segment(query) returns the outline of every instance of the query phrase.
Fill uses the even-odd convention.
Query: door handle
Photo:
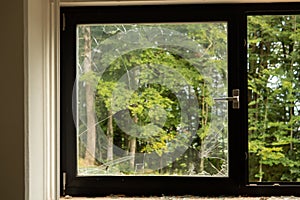
[[[232,97],[226,97],[214,98],[214,101],[232,101],[232,108],[235,109],[239,109],[240,107],[239,96],[240,92],[239,89],[233,89],[232,92]]]

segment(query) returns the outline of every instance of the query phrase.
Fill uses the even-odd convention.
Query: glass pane
[[[266,15],[262,16],[248,16],[248,90],[249,156],[249,178],[250,182],[300,182],[300,115],[299,111],[300,107],[300,53],[299,55],[300,48],[299,44],[300,38],[300,16],[294,15]]]
[[[214,97],[227,97],[227,23],[221,22],[212,23],[134,24],[111,24],[77,25],[77,77],[74,87],[73,96],[74,108],[73,112],[77,131],[78,176],[103,175],[140,175],[197,176],[228,177],[228,157],[227,102],[215,102]]]

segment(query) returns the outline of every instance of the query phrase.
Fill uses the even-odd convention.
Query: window
[[[77,25],[77,64],[76,97],[76,107],[77,153],[77,176],[104,175],[121,175],[198,176],[228,176],[228,155],[227,102],[213,103],[213,97],[227,96],[227,23],[221,22],[175,24],[119,24]],[[200,35],[200,30],[207,33]]]
[[[277,4],[270,6],[266,4],[230,4],[200,5],[117,6],[61,8],[61,104],[62,190],[65,194],[93,196],[108,195],[114,193],[130,195],[154,195],[171,194],[222,195],[259,194],[263,195],[291,193],[297,186],[298,179],[288,179],[290,184],[282,184],[282,180],[270,180],[261,184],[263,179],[262,172],[269,166],[268,170],[273,173],[272,165],[281,165],[281,149],[288,147],[297,148],[297,131],[284,132],[294,139],[285,138],[289,143],[282,146],[262,140],[260,136],[266,133],[258,124],[272,124],[280,123],[253,118],[258,113],[263,113],[259,99],[250,99],[256,91],[252,83],[259,83],[260,79],[255,81],[250,70],[257,69],[262,59],[260,52],[264,50],[258,43],[262,41],[259,35],[261,29],[253,26],[265,25],[262,20],[256,24],[251,22],[260,19],[255,12],[259,11],[263,19],[269,17],[272,21],[277,15],[263,15],[271,8],[283,13],[295,9],[298,4]],[[263,162],[259,159],[263,148],[272,152],[263,155],[274,156],[271,164],[270,158]],[[276,51],[283,51],[278,46],[280,42],[272,42],[273,58],[277,56]],[[260,90],[265,91],[274,82],[273,78]],[[296,127],[297,112],[293,112],[293,125],[287,127]],[[297,160],[295,156],[293,169],[286,166],[285,170],[297,170]],[[275,65],[266,64],[266,67],[279,66],[280,62],[274,58]],[[252,133],[255,128],[260,129],[256,134]],[[259,149],[255,152],[255,145],[260,144]],[[284,37],[296,37],[296,29],[293,35]],[[279,24],[285,25],[286,21],[282,20]],[[259,64],[252,66],[251,61]],[[279,31],[273,37],[283,33]],[[281,75],[277,80],[287,76]],[[297,66],[296,60],[292,66]],[[259,111],[253,110],[259,106]],[[297,73],[296,69],[290,72]]]
[[[286,15],[276,14],[278,15],[254,15],[248,16],[248,92],[249,106],[248,110],[249,148],[249,180],[252,182],[282,182],[300,182],[299,173],[300,168],[298,159],[299,139],[299,80],[299,61],[298,54],[299,50],[298,43],[299,15],[294,14]]]

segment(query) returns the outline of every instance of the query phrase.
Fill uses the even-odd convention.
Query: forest
[[[228,46],[227,39],[228,31],[226,22],[205,22],[201,23],[129,24],[109,24],[77,25],[77,76],[73,90],[74,120],[77,130],[77,140],[78,176],[100,175],[191,176],[228,177],[228,147],[228,103],[224,101],[216,101],[216,98],[228,96]],[[299,115],[298,111],[299,101],[299,44],[300,34],[297,16],[273,16],[248,16],[248,63],[247,67],[248,75],[248,133],[242,133],[248,135],[249,157],[249,181],[254,182],[279,181],[300,181],[299,142]]]
[[[249,162],[249,180],[261,182],[276,181],[300,181],[300,126],[299,128],[300,118],[299,114],[300,98],[300,68],[299,64],[300,58],[299,51],[300,31],[299,27],[300,17],[296,15],[292,16],[267,16],[252,16],[248,17],[248,100],[248,126],[249,148],[250,159]]]

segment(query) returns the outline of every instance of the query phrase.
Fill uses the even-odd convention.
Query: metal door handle
[[[239,96],[240,92],[239,89],[233,89],[232,92],[232,97],[226,97],[214,98],[214,101],[232,101],[232,108],[235,109],[239,109],[240,107]]]

